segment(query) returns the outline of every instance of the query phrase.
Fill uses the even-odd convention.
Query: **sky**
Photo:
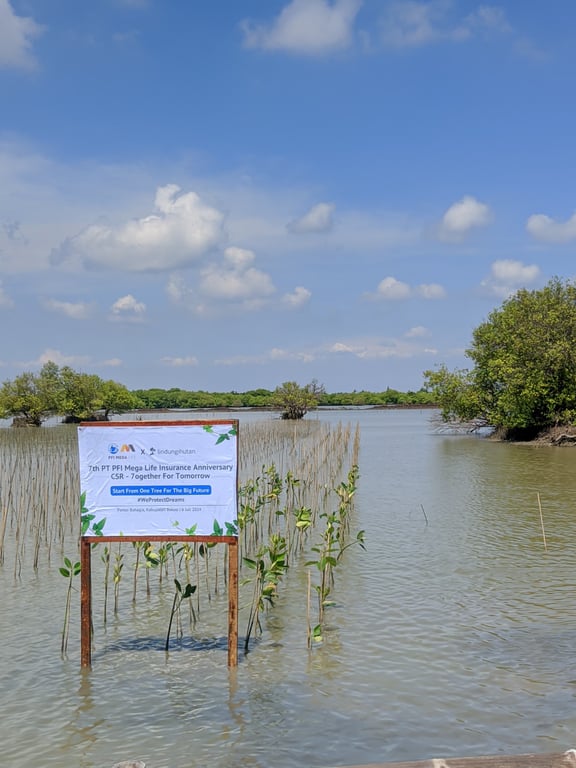
[[[518,288],[538,289],[554,277],[573,280],[576,239],[576,104],[573,97],[576,66],[576,6],[572,0],[503,0],[494,4],[465,0],[203,0],[0,0],[0,381],[40,368],[47,360],[137,388],[238,391],[319,380],[329,392],[421,388],[426,369],[467,367],[472,330]]]

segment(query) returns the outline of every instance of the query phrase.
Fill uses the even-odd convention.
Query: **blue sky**
[[[573,97],[576,63],[576,7],[572,0],[507,0],[496,4],[461,0],[117,0],[0,0],[0,379],[7,379],[51,361],[122,382],[128,386],[241,391],[316,378],[330,391],[419,389],[423,370],[442,364],[462,368],[473,328],[516,289],[542,287],[552,276],[573,279],[576,236],[576,110]]]

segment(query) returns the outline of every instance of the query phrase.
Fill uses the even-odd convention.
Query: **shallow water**
[[[576,506],[576,453],[574,449],[495,444],[483,439],[434,433],[428,411],[321,412],[317,418],[361,422],[360,479],[354,525],[366,529],[367,552],[351,551],[336,579],[336,605],[328,612],[325,643],[307,651],[303,574],[291,573],[276,607],[265,623],[263,638],[233,671],[226,668],[226,597],[214,599],[214,610],[202,615],[193,638],[187,637],[166,656],[162,647],[171,595],[162,602],[123,603],[118,619],[97,630],[92,672],[80,671],[77,595],[67,660],[60,659],[60,637],[66,585],[55,563],[35,573],[27,567],[16,581],[9,558],[0,570],[0,686],[0,767],[21,768],[44,766],[103,768],[128,758],[145,760],[147,768],[195,768],[199,766],[328,766],[481,754],[560,751],[573,746],[576,729],[576,630],[574,568],[571,548]],[[541,499],[548,552],[544,549],[537,494]]]

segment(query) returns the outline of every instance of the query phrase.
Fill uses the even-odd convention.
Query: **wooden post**
[[[576,768],[576,749],[569,749],[562,753],[485,756],[458,758],[439,758],[427,760],[408,762],[366,764],[361,766],[349,766],[349,768]]]
[[[238,583],[239,569],[238,538],[228,542],[228,586],[229,598],[228,621],[228,667],[236,667],[238,663]]]
[[[89,540],[85,538],[81,538],[80,546],[81,566],[81,668],[91,668],[91,647],[92,639],[91,635],[92,625],[92,612],[91,599],[92,595],[91,584],[91,545]]]

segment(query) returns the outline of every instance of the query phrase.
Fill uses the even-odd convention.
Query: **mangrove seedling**
[[[171,631],[174,617],[179,610],[182,601],[191,597],[197,589],[196,585],[187,584],[183,591],[180,582],[176,579],[173,580],[176,588],[169,621],[166,639],[165,651],[168,652]]]
[[[116,552],[113,572],[114,592],[114,615],[118,615],[119,595],[119,589],[122,575],[124,555],[121,551],[121,546],[119,542],[117,552]]]
[[[101,556],[101,560],[104,565],[104,592],[103,615],[104,626],[107,622],[108,593],[109,589],[110,558],[110,549],[108,546],[104,546],[103,554]]]
[[[70,611],[74,577],[78,575],[81,571],[81,562],[72,563],[69,558],[64,557],[64,565],[59,568],[59,571],[64,578],[68,579],[68,586],[66,598],[64,619],[61,643],[61,653],[62,657],[66,656],[69,633]]]
[[[244,651],[248,654],[250,637],[256,628],[261,633],[260,613],[265,609],[266,605],[273,606],[277,593],[277,587],[288,567],[286,545],[286,541],[284,537],[274,533],[270,538],[268,546],[262,546],[258,551],[254,559],[244,557],[244,562],[247,567],[255,571],[253,599],[250,611],[245,640]]]

